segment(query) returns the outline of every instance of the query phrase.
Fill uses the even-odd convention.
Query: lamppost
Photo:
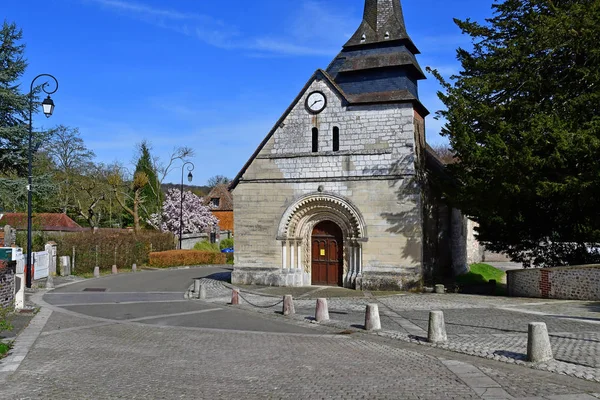
[[[192,182],[193,177],[192,172],[196,166],[191,162],[187,162],[182,165],[181,181],[180,200],[180,216],[179,239],[179,249],[182,249],[182,244],[183,222],[183,199],[184,193],[183,195],[184,187],[184,170],[186,165],[188,165],[188,174],[187,179],[188,177],[188,182]]]
[[[52,114],[54,110],[54,103],[50,96],[58,90],[58,81],[54,76],[47,74],[40,74],[33,79],[31,83],[29,95],[29,124],[28,147],[28,183],[27,187],[28,197],[27,236],[26,278],[26,287],[31,289],[32,277],[32,267],[31,263],[32,253],[32,144],[33,128],[32,123],[34,103],[34,96],[33,94],[34,84],[37,79],[43,77],[51,78],[55,82],[54,90],[47,90],[48,82],[44,82],[41,86],[41,90],[49,96],[41,102],[44,114],[49,118]]]

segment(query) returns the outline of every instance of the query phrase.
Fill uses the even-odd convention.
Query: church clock
[[[323,92],[318,91],[314,91],[309,94],[306,99],[306,107],[308,111],[314,114],[318,114],[324,110],[327,104],[327,100]]]

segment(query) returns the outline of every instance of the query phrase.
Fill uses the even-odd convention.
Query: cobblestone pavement
[[[458,352],[526,366],[533,368],[576,377],[600,383],[600,307],[599,303],[479,296],[452,294],[408,294],[385,297],[369,298],[328,298],[330,321],[326,324],[341,328],[359,330],[363,328],[365,306],[370,303],[378,303],[382,321],[382,330],[377,334],[429,346],[435,346]],[[546,322],[556,360],[539,364],[526,363],[527,334],[528,322]],[[425,341],[429,310],[443,310],[449,339],[447,343],[433,345]],[[265,313],[279,313],[282,305],[268,306],[277,303],[280,298],[262,295],[255,292],[242,291],[242,307]],[[206,279],[209,301],[224,305],[230,301],[231,288],[218,281]],[[297,315],[292,318],[298,320],[310,320],[314,313],[315,301],[299,298],[294,301]]]
[[[35,293],[32,300],[43,308],[17,339],[9,357],[0,361],[0,399],[173,399],[177,398],[230,399],[510,399],[600,399],[600,384],[575,378],[452,352],[430,346],[420,346],[424,332],[421,318],[431,304],[445,306],[450,315],[455,309],[473,313],[473,321],[484,317],[483,305],[472,307],[473,301],[460,296],[401,296],[383,299],[386,304],[380,303],[385,325],[397,326],[378,335],[366,335],[361,329],[363,306],[374,299],[331,299],[331,316],[338,319],[328,324],[309,323],[315,300],[297,300],[298,316],[286,319],[273,311],[281,307],[281,298],[242,293],[243,297],[258,306],[227,306],[231,289],[212,279],[205,280],[210,301],[185,301],[184,291],[191,277],[215,275],[213,271],[199,269],[194,271],[148,273],[137,276],[111,277],[71,285],[46,294]],[[463,337],[465,345],[479,341],[484,348],[488,343],[485,338],[500,329],[507,329],[497,337],[508,342],[507,335],[523,335],[510,315],[519,313],[503,309],[487,310],[506,314],[500,322],[481,326],[457,318],[457,323],[483,330],[450,335],[454,339]],[[593,332],[576,332],[574,327],[559,340],[594,341]],[[508,308],[523,304],[507,299],[498,305]],[[88,293],[84,288],[106,288],[106,293]],[[553,329],[564,330],[564,323],[553,321]],[[492,299],[483,298],[482,304],[493,305]],[[567,373],[577,376],[579,369]],[[593,364],[593,355],[587,363]]]
[[[469,357],[396,341],[361,335],[331,335],[331,328],[311,325],[312,334],[287,335],[264,332],[222,331],[153,325],[127,321],[101,322],[90,317],[55,311],[50,314],[41,334],[17,370],[0,384],[0,398],[5,399],[162,399],[186,398],[217,399],[514,399],[528,398],[549,399],[600,399],[600,385],[566,377],[556,377],[551,374]]]

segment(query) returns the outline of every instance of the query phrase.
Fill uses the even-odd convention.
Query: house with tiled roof
[[[55,232],[76,232],[86,230],[65,214],[61,213],[39,213],[32,216],[32,226],[34,231]],[[18,230],[27,230],[27,213],[6,213],[1,215],[0,220],[0,226],[10,225],[12,227]]]
[[[218,184],[212,189],[208,195],[204,197],[204,205],[210,208],[211,211],[219,221],[219,227],[221,231],[227,231],[234,232],[233,202],[233,198],[226,184]]]

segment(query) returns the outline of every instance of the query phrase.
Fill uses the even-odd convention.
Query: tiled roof
[[[213,214],[219,221],[218,225],[222,231],[229,231],[234,232],[234,216],[233,211],[212,211]]]
[[[233,199],[231,194],[226,184],[219,184],[213,188],[208,195],[204,197],[204,204],[210,207],[214,211],[233,211]],[[211,200],[215,198],[219,198],[219,203],[218,207],[211,206]]]
[[[76,231],[84,229],[69,217],[65,214],[59,213],[41,213],[32,215],[32,224],[34,229],[40,229],[46,231]],[[19,230],[23,230],[27,229],[27,213],[5,213],[0,220],[0,226],[9,225]]]

